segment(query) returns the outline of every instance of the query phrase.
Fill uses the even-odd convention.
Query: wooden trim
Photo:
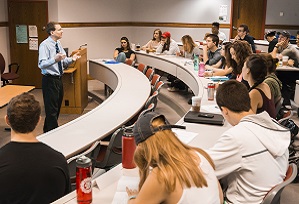
[[[0,22],[0,27],[8,27],[8,22]]]
[[[63,28],[78,27],[120,27],[124,26],[143,27],[172,27],[191,28],[211,28],[211,24],[207,24],[189,23],[181,23],[165,22],[161,23],[153,22],[96,22],[92,23],[88,22],[76,23],[70,23],[60,22],[60,24]],[[230,24],[221,24],[220,27],[223,28],[230,28]]]
[[[265,25],[265,29],[273,29],[288,30],[299,30],[299,25]]]

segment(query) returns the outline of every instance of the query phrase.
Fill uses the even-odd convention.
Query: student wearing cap
[[[157,48],[156,53],[159,54],[176,55],[177,52],[180,52],[179,48],[176,42],[172,39],[171,40],[171,36],[170,32],[164,32],[161,36],[161,41]]]
[[[289,165],[288,160],[289,155],[288,148],[290,141],[290,131],[276,123],[265,111],[259,114],[255,114],[251,109],[249,93],[245,85],[235,80],[229,80],[220,85],[216,93],[216,101],[224,118],[233,126],[223,133],[213,147],[207,151],[215,163],[217,178],[227,187],[224,193],[224,198],[226,203],[240,203],[253,204],[262,203],[264,197],[272,188],[284,180]]]
[[[277,58],[277,54],[281,54],[283,56],[288,56],[289,58],[288,62],[288,66],[293,66],[298,67],[299,65],[299,50],[296,49],[296,46],[289,43],[290,37],[291,36],[289,32],[285,31],[284,31],[279,34],[278,42],[275,46],[271,54],[273,58]],[[283,103],[281,104],[287,109],[292,109],[290,99],[293,99],[295,90],[296,82],[299,78],[299,72],[297,71],[280,71],[276,73],[278,77],[281,81],[283,85],[282,90]]]
[[[265,39],[269,42],[268,51],[268,53],[271,53],[273,50],[275,46],[278,42],[278,40],[275,35],[276,33],[276,31],[270,31],[272,30],[268,31],[265,35]]]
[[[139,169],[140,182],[139,183],[139,190],[126,188],[129,198],[128,203],[140,203],[144,204],[161,203],[203,203],[216,204],[223,203],[223,198],[222,191],[215,174],[212,159],[202,149],[189,146],[181,142],[170,128],[183,128],[182,126],[170,125],[164,116],[151,112],[141,116],[134,125],[133,134],[137,145],[134,156],[134,161]]]

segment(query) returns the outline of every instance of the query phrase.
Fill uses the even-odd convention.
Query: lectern
[[[72,52],[72,54],[79,52],[81,56],[78,60],[70,65],[68,69],[64,70],[64,74],[62,78],[64,89],[64,95],[60,113],[65,114],[81,114],[88,103],[87,82],[87,48],[82,48]]]

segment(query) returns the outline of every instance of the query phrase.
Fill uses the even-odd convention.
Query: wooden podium
[[[60,113],[65,114],[81,114],[88,103],[87,80],[87,48],[82,48],[72,52],[71,57],[75,53],[79,52],[81,56],[78,60],[70,65],[68,69],[64,70],[64,74],[62,78],[64,90],[64,95]]]

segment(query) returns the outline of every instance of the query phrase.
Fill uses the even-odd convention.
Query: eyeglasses
[[[245,32],[242,30],[238,29],[237,32]]]

